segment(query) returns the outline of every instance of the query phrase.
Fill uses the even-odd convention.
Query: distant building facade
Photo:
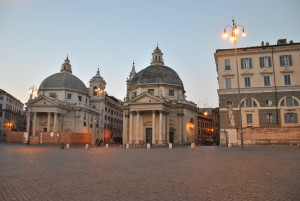
[[[183,84],[177,73],[172,69],[164,65],[163,54],[158,47],[153,51],[151,65],[137,73],[136,73],[134,63],[127,82],[127,94],[123,109],[124,116],[123,121],[123,144],[144,144],[149,143],[153,145],[160,144],[174,143],[175,144],[187,144],[195,141],[195,135],[196,131],[195,127],[197,116],[197,106],[192,102],[185,100],[185,92]]]
[[[234,49],[219,49],[214,53],[217,72],[218,72],[220,117],[221,144],[240,144],[239,128],[241,124],[245,135],[245,143],[280,143],[281,134],[285,132],[283,128],[289,128],[291,135],[282,136],[283,142],[294,141],[300,140],[297,134],[300,123],[299,119],[300,111],[300,43],[287,42],[286,39],[280,39],[275,46],[262,42],[261,46],[237,48],[236,53]],[[261,137],[253,135],[250,137],[251,132],[261,133],[262,135],[267,132],[278,133],[277,137],[272,135]],[[236,55],[238,64],[236,66]],[[238,79],[240,88],[238,88]],[[240,98],[238,96],[240,89]]]
[[[2,89],[0,89],[0,142],[5,136],[3,135],[6,135],[8,131],[24,131],[25,129],[25,121],[24,108],[24,104],[19,100],[13,96]]]
[[[210,144],[214,143],[218,144],[219,142],[219,133],[220,129],[219,124],[219,109],[217,108],[199,108],[199,111],[197,117],[197,128],[196,143],[199,144],[203,144],[201,143],[207,144],[205,143]]]
[[[121,111],[121,102],[114,102],[110,101],[111,97],[108,96],[105,90],[106,83],[100,75],[100,72],[98,68],[97,74],[90,80],[90,88],[87,88],[83,82],[72,73],[72,68],[69,59],[67,57],[61,68],[60,72],[49,76],[42,82],[38,90],[37,97],[29,100],[26,104],[27,106],[27,131],[32,136],[37,136],[44,132],[52,134],[50,136],[57,135],[61,132],[91,134],[91,143],[95,143],[96,138],[102,138],[104,141],[105,121],[105,109],[113,105]],[[110,130],[108,139],[113,142],[112,134]],[[122,136],[116,132],[116,136]]]

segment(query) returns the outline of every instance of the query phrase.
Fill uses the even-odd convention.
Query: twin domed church
[[[89,88],[77,77],[72,74],[72,68],[68,56],[63,63],[59,72],[49,76],[41,83],[38,92],[37,98],[31,99],[26,103],[27,107],[27,131],[32,137],[39,136],[39,138],[47,135],[51,137],[55,136],[71,134],[83,134],[89,136],[90,143],[94,144],[96,138],[101,139],[106,142],[129,144],[144,144],[148,143],[157,144],[164,144],[169,143],[182,144],[189,143],[194,141],[196,131],[195,124],[197,117],[197,106],[192,102],[185,100],[185,92],[183,84],[177,73],[171,68],[164,65],[163,54],[158,47],[153,51],[151,65],[136,73],[134,63],[127,82],[127,91],[124,103],[114,97],[108,95],[105,89],[106,83],[100,74],[99,69],[94,77],[91,78]]]

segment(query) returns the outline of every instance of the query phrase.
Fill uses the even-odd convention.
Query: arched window
[[[190,118],[190,123],[194,123],[194,119],[192,118]]]
[[[258,101],[252,98],[247,98],[243,100],[241,104],[241,107],[259,107],[259,105]]]
[[[282,106],[290,107],[299,106],[299,99],[298,101],[295,97],[291,96],[285,96],[287,97],[283,97],[279,102],[279,105]]]
[[[97,86],[94,86],[93,89],[93,95],[96,96],[97,94]]]

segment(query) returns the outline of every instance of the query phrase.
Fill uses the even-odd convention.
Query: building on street
[[[262,42],[260,46],[246,47],[234,49],[219,49],[214,53],[218,78],[219,87],[218,92],[219,95],[221,144],[226,145],[238,145],[243,140],[245,144],[270,143],[295,143],[300,141],[300,119],[299,121],[300,110],[300,43],[289,42],[285,39],[279,39],[275,45],[270,45],[269,42]],[[244,134],[244,139],[241,138],[240,131]]]

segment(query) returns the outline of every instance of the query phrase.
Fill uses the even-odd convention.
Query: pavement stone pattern
[[[62,200],[81,201],[97,200],[104,201],[142,201],[169,200],[173,201],[226,200],[300,200],[300,146],[246,146],[243,150],[239,147],[199,146],[193,149],[189,147],[168,149],[164,148],[148,149],[142,148],[128,149],[115,147],[107,149],[103,147],[86,149],[82,145],[77,149],[76,145],[68,149],[60,149],[60,146],[46,145],[0,144],[0,201],[22,200],[35,201],[35,200],[52,201]]]

